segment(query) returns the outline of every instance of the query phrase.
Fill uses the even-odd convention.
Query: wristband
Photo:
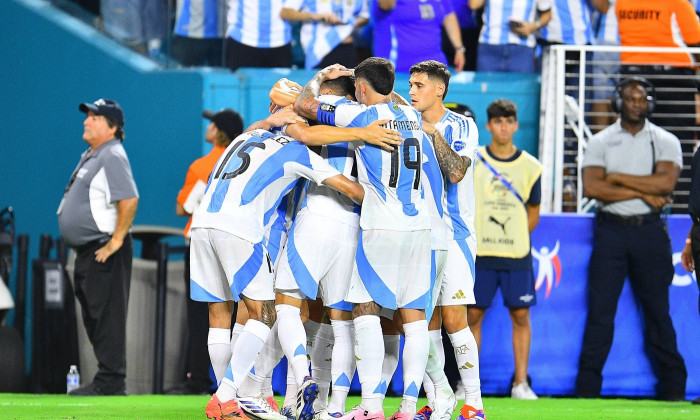
[[[463,46],[459,46],[461,47],[455,47],[456,52],[457,51],[460,51],[464,53],[466,53],[466,48]]]

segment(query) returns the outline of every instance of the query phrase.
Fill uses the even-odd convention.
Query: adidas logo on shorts
[[[452,297],[453,300],[462,299],[466,298],[466,296],[464,293],[460,288],[457,293],[454,295]]]

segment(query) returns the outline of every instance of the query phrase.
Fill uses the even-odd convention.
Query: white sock
[[[271,376],[272,372],[283,356],[279,341],[277,334],[278,330],[278,323],[275,323],[272,328],[263,347],[257,357],[254,365],[254,369],[249,372],[246,379],[238,390],[240,396],[257,396],[261,394],[266,396],[272,395],[271,384]],[[269,388],[266,388],[265,384],[269,384]]]
[[[298,389],[294,373],[291,366],[288,361],[287,364],[286,387],[285,396],[283,406],[292,406],[296,408],[297,391]]]
[[[220,401],[227,401],[235,397],[240,386],[251,369],[270,332],[270,328],[265,324],[259,321],[249,318],[234,347],[230,363],[221,385],[216,393]]]
[[[321,324],[314,343],[313,350],[311,354],[311,375],[318,385],[318,395],[314,402],[314,411],[318,412],[326,408],[328,402],[328,398],[331,381],[331,362],[334,344],[333,329],[330,324]]]
[[[345,413],[345,404],[355,370],[355,360],[353,348],[354,338],[354,326],[352,321],[331,320],[334,337],[334,344],[331,365],[332,389],[331,398],[327,408],[328,413]]]
[[[235,345],[236,342],[242,332],[244,328],[244,324],[236,323],[235,323],[232,330],[231,329],[230,336],[231,336],[230,343],[231,351]]]
[[[455,395],[444,372],[444,359],[441,364],[439,357],[439,352],[435,344],[432,340],[429,340],[429,356],[426,367],[426,375],[432,383],[434,392],[433,396],[433,400],[429,400],[430,407],[434,409],[435,396],[438,395],[446,396]]]
[[[306,346],[307,354],[310,355],[313,353],[314,345],[319,330],[322,324],[316,322],[309,319],[304,323],[303,322],[304,329],[306,333]]]
[[[457,364],[461,379],[465,389],[465,401],[469,400],[478,404],[481,400],[478,348],[474,336],[468,326],[466,328],[453,334],[448,334],[454,349]],[[480,409],[484,407],[474,407]]]
[[[303,326],[300,315],[300,309],[292,305],[276,304],[277,318],[279,325],[278,335],[283,350],[291,366],[296,382],[298,386],[302,384],[305,377],[309,375],[309,368],[306,345],[307,341],[306,332]]]
[[[400,408],[401,412],[415,413],[419,390],[422,384],[422,380],[425,372],[429,353],[429,344],[428,325],[427,320],[421,320],[404,324],[405,342],[403,352],[403,371],[404,389],[402,402]]]
[[[217,383],[220,383],[231,360],[230,330],[227,328],[209,328],[208,339],[208,351]]]
[[[399,362],[400,344],[400,335],[383,335],[383,338],[385,353],[382,369],[382,380],[386,385],[387,388],[390,384]]]
[[[438,374],[436,368],[443,370],[442,375],[444,377],[444,364],[445,358],[442,338],[441,329],[429,330],[429,335],[433,344],[430,348],[428,363],[429,366],[433,364],[433,375]],[[428,369],[426,366],[426,373],[423,380],[423,387],[425,391],[428,402],[431,407],[434,407],[435,387],[431,378],[428,373]]]
[[[361,385],[362,393],[362,398],[361,407],[371,413],[382,410],[383,401],[386,391],[386,383],[382,383],[382,367],[384,356],[384,342],[379,317],[374,315],[362,315],[353,320],[355,328],[355,353],[357,361],[357,369]]]
[[[274,396],[274,394],[272,386],[272,376],[270,375],[265,377],[260,390],[260,394],[267,398],[267,397]],[[280,349],[280,353],[282,353],[281,351]]]

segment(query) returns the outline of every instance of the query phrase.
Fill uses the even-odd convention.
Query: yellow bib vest
[[[527,213],[525,204],[478,158],[475,159],[474,180],[476,204],[475,225],[477,240],[477,256],[520,258],[527,256],[530,250],[530,237]],[[524,151],[515,160],[506,162],[493,159],[488,153],[485,146],[481,146],[478,151],[490,165],[507,180],[523,199],[527,203],[532,188],[542,172],[542,166],[535,158]]]

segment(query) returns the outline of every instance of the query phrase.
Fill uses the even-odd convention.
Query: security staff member
[[[669,313],[669,288],[674,275],[670,242],[660,211],[670,201],[669,194],[673,191],[682,162],[679,138],[648,121],[646,117],[653,110],[654,98],[647,93],[652,87],[644,78],[624,79],[616,88],[618,99],[611,105],[620,107],[621,115],[617,122],[595,135],[589,142],[583,161],[583,195],[598,200],[598,211],[588,277],[588,310],[576,384],[578,397],[597,398],[601,393],[602,371],[613,341],[614,321],[618,301],[627,275],[644,314],[646,343],[657,366],[657,398],[667,400],[681,400],[685,398],[687,371],[683,360],[677,349],[676,335]]]

